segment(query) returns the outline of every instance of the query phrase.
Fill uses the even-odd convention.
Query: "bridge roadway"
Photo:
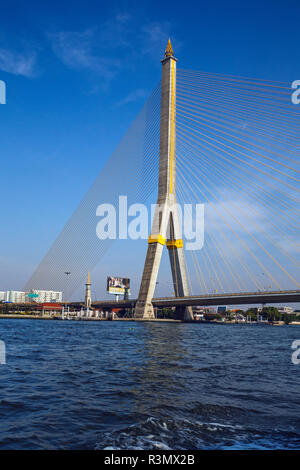
[[[171,297],[153,298],[153,305],[160,308],[165,307],[188,306],[212,306],[229,305],[262,304],[291,303],[300,302],[300,290],[287,290],[285,291],[269,291],[221,294],[197,295],[182,297]],[[117,301],[111,300],[96,301],[92,302],[92,306],[96,308],[108,309],[113,308],[130,308],[134,307],[137,300],[135,298],[130,300],[121,300]],[[69,305],[75,306],[82,305],[82,303],[77,302],[73,302]]]

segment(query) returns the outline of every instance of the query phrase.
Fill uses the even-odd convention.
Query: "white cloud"
[[[21,75],[26,77],[30,77],[34,76],[35,72],[36,58],[36,52],[32,52],[25,54],[21,54],[15,53],[7,49],[0,49],[0,70],[17,75]]]

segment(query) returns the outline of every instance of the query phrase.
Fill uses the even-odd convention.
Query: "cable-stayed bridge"
[[[72,293],[83,284],[87,273],[98,264],[115,240],[110,238],[100,239],[96,236],[97,208],[104,203],[117,207],[119,195],[126,195],[128,205],[138,203],[147,204],[152,194],[158,194],[158,199],[164,208],[160,215],[155,216],[148,243],[148,249],[136,311],[137,316],[151,318],[153,306],[158,304],[154,294],[163,247],[167,245],[173,280],[173,297],[160,302],[177,306],[181,317],[184,313],[180,306],[189,307],[193,297],[222,304],[223,299],[239,299],[241,303],[248,303],[251,292],[253,303],[263,295],[267,302],[299,301],[299,188],[300,108],[293,104],[291,84],[255,78],[240,77],[175,68],[177,60],[169,43],[162,61],[162,79],[68,222],[26,285],[26,289],[49,288],[56,290],[67,290],[65,271],[71,272],[68,289]],[[204,204],[204,243],[201,249],[183,250],[187,243],[186,235],[179,226],[175,203],[180,204],[193,221],[191,231],[195,230],[194,206]]]

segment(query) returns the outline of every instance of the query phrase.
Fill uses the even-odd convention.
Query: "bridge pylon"
[[[183,243],[176,199],[175,185],[176,179],[176,64],[177,60],[174,56],[172,46],[169,39],[162,63],[161,100],[160,141],[158,197],[150,236],[148,240],[148,247],[139,294],[134,313],[134,318],[147,319],[155,318],[152,300],[154,293],[164,245],[168,247],[175,297],[189,296]],[[176,307],[176,316],[180,319],[193,319],[191,307]]]

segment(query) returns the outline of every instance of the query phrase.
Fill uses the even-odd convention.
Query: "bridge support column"
[[[167,243],[172,274],[175,297],[189,296],[183,244],[179,222],[175,190],[176,164],[176,64],[177,59],[173,55],[172,47],[169,40],[162,63],[161,108],[160,139],[159,182],[158,198],[151,233],[148,242],[148,247],[140,289],[137,303],[135,308],[134,317],[144,319],[155,319],[154,310],[152,304],[163,247]],[[180,319],[193,319],[191,307],[179,307],[175,310]]]

